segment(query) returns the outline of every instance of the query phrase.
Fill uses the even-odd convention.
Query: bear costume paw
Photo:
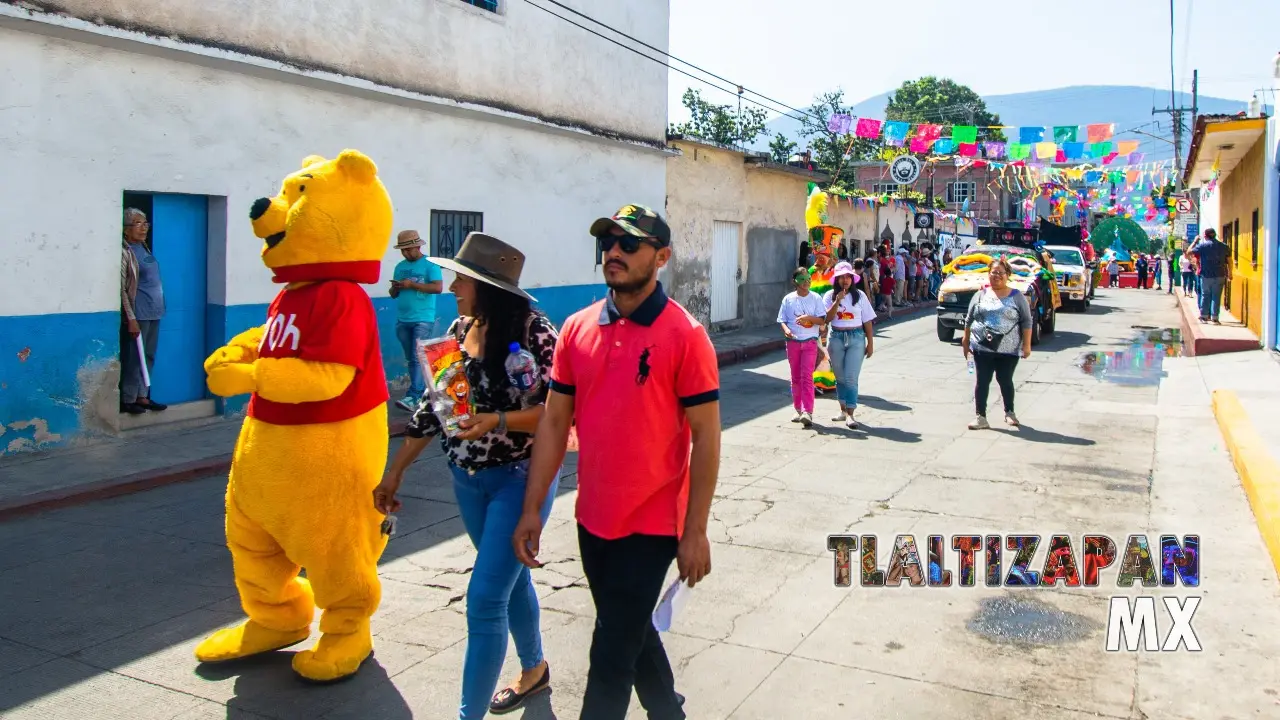
[[[303,642],[310,636],[310,626],[294,631],[285,632],[269,629],[256,623],[251,619],[236,627],[219,630],[199,644],[195,652],[196,658],[202,663],[214,663],[230,661],[278,650]]]
[[[292,664],[294,671],[307,680],[324,683],[340,680],[354,674],[372,652],[372,640],[369,623],[366,619],[355,632],[347,634],[324,633],[313,649],[299,652],[293,657]]]

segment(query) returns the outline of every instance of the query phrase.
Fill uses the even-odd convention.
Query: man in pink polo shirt
[[[648,207],[630,205],[590,226],[602,252],[609,297],[573,315],[563,326],[554,359],[548,401],[535,437],[523,516],[512,539],[518,557],[529,567],[536,567],[541,529],[540,505],[564,457],[570,427],[575,419],[579,440],[577,517],[581,558],[597,613],[581,720],[624,720],[633,686],[650,720],[684,720],[683,697],[676,693],[671,666],[651,618],[673,558],[681,576],[691,588],[711,570],[707,522],[719,468],[720,426],[718,362],[706,331],[684,308],[667,297],[656,274],[670,259],[670,230],[661,217]]]

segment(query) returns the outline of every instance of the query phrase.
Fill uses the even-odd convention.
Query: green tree
[[[773,161],[779,163],[786,163],[793,154],[797,147],[796,143],[790,141],[787,137],[779,132],[771,142],[769,148],[771,156]]]
[[[690,111],[690,121],[669,127],[671,133],[697,138],[723,145],[744,146],[753,142],[764,129],[767,114],[763,109],[745,106],[739,114],[731,105],[716,105],[702,98],[700,91],[688,88],[682,97],[682,105]]]
[[[978,141],[1005,141],[1006,137],[1000,129],[987,127],[1001,125],[999,116],[990,112],[982,98],[970,88],[948,79],[926,76],[914,81],[906,81],[888,99],[885,114],[887,120],[946,125],[969,125],[978,126]]]
[[[854,161],[875,159],[883,146],[878,139],[858,138],[850,133],[834,133],[827,128],[831,116],[838,114],[852,114],[851,107],[845,104],[843,90],[837,90],[818,95],[805,114],[800,115],[801,127],[800,136],[808,139],[808,147],[817,166],[833,176],[833,181],[853,186],[856,176]]]

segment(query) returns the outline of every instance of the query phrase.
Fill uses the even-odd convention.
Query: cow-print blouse
[[[449,437],[441,432],[440,423],[424,393],[404,432],[408,437],[422,438],[440,434],[443,449],[450,462],[464,470],[479,471],[525,460],[532,456],[533,434],[507,430],[504,434],[494,430],[476,440],[470,441]],[[487,376],[481,361],[468,355],[464,348],[463,355],[465,368],[470,385],[475,413],[515,412],[523,408],[521,394],[505,375],[495,381]],[[545,316],[535,312],[528,324],[528,349],[536,360],[540,382],[528,396],[527,407],[533,407],[545,402],[551,375],[552,361],[558,338],[558,331]],[[458,339],[460,346],[474,318],[458,318],[449,327],[448,334]]]

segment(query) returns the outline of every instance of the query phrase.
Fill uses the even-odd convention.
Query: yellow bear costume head
[[[262,255],[264,264],[273,270],[275,282],[284,283],[342,279],[369,284],[378,282],[381,265],[393,227],[393,214],[391,201],[372,160],[358,151],[347,149],[332,161],[313,155],[304,160],[302,168],[284,179],[280,193],[275,198],[260,198],[254,202],[250,214],[255,235],[264,240]]]

